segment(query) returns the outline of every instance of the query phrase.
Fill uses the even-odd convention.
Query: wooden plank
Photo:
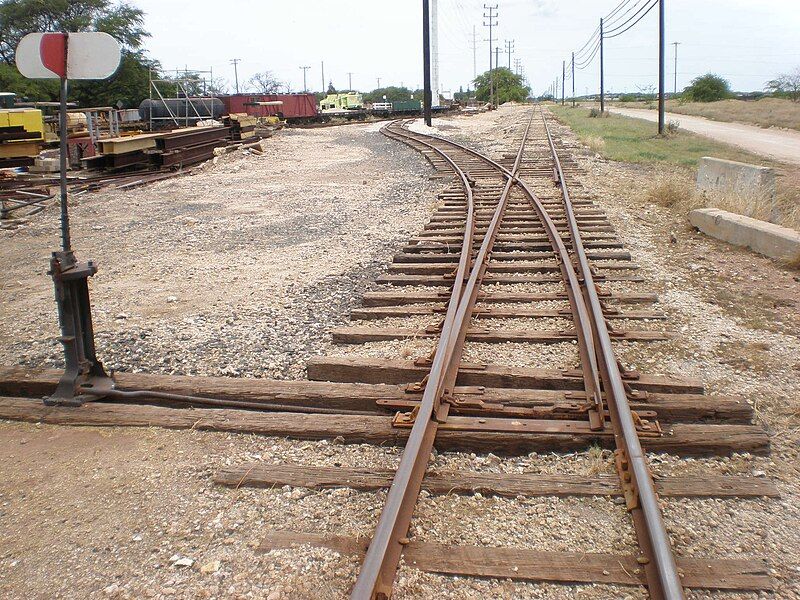
[[[320,407],[347,410],[371,411],[380,414],[386,414],[385,403],[419,401],[421,393],[408,393],[404,385],[294,381],[239,378],[184,376],[118,372],[114,375],[117,389],[124,391],[148,390],[227,400],[261,403],[276,403],[288,406]],[[659,420],[666,422],[707,422],[750,423],[753,412],[752,408],[744,399],[732,397],[710,397],[694,394],[663,394],[649,393],[645,400],[630,399],[634,410],[655,412]],[[527,408],[556,408],[586,401],[583,391],[486,388],[476,397],[474,388],[457,386],[454,391],[455,398],[477,398],[487,403]],[[0,395],[42,398],[53,393],[61,374],[59,369],[30,369],[22,367],[0,367]],[[146,399],[142,403],[166,404],[163,400]]]
[[[446,310],[445,304],[441,303],[439,307],[407,305],[370,307],[351,310],[350,320],[374,320],[395,317],[405,317],[415,315],[438,315],[443,316]],[[569,309],[552,309],[518,308],[508,309],[475,307],[472,312],[472,318],[501,318],[505,319],[522,318],[564,318],[571,319],[571,313]],[[654,311],[640,311],[633,310],[606,314],[607,319],[653,320],[663,320],[667,317],[662,313]]]
[[[130,152],[143,150],[151,148],[155,148],[157,139],[164,134],[140,134],[142,135],[126,136],[114,138],[103,139],[99,141],[101,148],[102,154],[122,154]]]
[[[8,142],[0,143],[0,159],[27,158],[37,157],[40,151],[40,142],[32,141],[10,141]]]
[[[448,546],[427,542],[412,541],[403,548],[404,562],[425,572],[473,577],[501,578],[522,581],[537,581],[635,586],[645,585],[644,573],[635,556],[593,553],[552,552],[506,547]],[[691,588],[730,590],[771,590],[773,586],[766,561],[758,559],[703,559],[678,557],[676,561],[684,586]],[[369,539],[320,533],[307,533],[287,531],[272,531],[267,534],[258,547],[260,553],[306,545],[329,549],[341,554],[363,556],[369,544]]]
[[[400,253],[393,256],[393,262],[398,263],[412,263],[445,262],[458,263],[461,254],[455,251],[450,253],[442,251],[440,252]],[[497,261],[525,261],[547,259],[552,259],[555,254],[551,251],[542,251],[540,252],[492,252],[491,259]],[[602,250],[587,252],[587,257],[592,260],[631,260],[631,254],[626,251]]]
[[[307,364],[309,380],[324,381],[400,384],[420,381],[430,370],[429,366],[415,364],[414,360],[356,357],[311,357]],[[499,388],[514,388],[570,390],[583,390],[583,380],[580,371],[566,371],[497,365],[483,365],[462,362],[457,381],[457,385]],[[702,394],[704,390],[702,381],[686,378],[673,378],[641,374],[638,379],[628,381],[632,388],[650,392],[664,393]]]
[[[489,264],[488,269],[489,273],[551,273],[560,271],[559,264],[554,261],[543,261],[535,262],[518,260],[516,261],[496,261]],[[392,273],[425,274],[447,274],[455,271],[455,264],[449,263],[419,263],[401,262],[388,265],[388,271]],[[639,266],[631,262],[600,262],[594,264],[598,269],[613,270],[637,270]]]
[[[331,409],[368,411],[386,414],[386,410],[379,408],[377,404],[380,400],[409,398],[403,388],[396,385],[375,385],[237,378],[162,375],[116,372],[114,378],[118,390],[125,391],[148,390],[208,398],[256,403],[276,403],[287,406],[321,407]],[[41,398],[53,393],[63,371],[50,369],[30,369],[22,367],[0,367],[0,395],[37,397]],[[164,400],[145,399],[141,402],[154,402],[164,404]]]
[[[436,495],[456,494],[467,495],[477,493],[514,498],[518,496],[622,496],[617,476],[594,476],[531,474],[505,474],[451,471],[427,472],[423,481],[423,488]],[[269,465],[257,461],[219,469],[213,479],[216,484],[233,487],[271,488],[287,485],[312,489],[323,489],[344,487],[366,491],[389,488],[395,472],[387,469],[366,469],[323,467],[292,464]],[[733,498],[780,497],[779,491],[773,482],[765,478],[732,476],[704,476],[693,477],[664,477],[655,480],[656,490],[662,497],[706,497]]]
[[[376,291],[365,293],[362,298],[362,305],[367,306],[387,306],[405,304],[446,302],[449,297],[449,293],[445,293],[422,291],[409,291],[405,293],[400,293],[393,291]],[[555,300],[567,300],[566,293],[559,294],[549,293],[513,293],[497,292],[492,294],[479,293],[478,301],[482,303],[524,303]],[[652,293],[637,294],[633,293],[619,293],[609,294],[600,294],[601,299],[622,304],[653,303],[658,301],[657,295]]]
[[[454,282],[452,277],[432,275],[421,275],[385,274],[376,278],[376,283],[382,284],[414,286],[450,286]],[[529,275],[518,275],[496,274],[489,273],[483,279],[484,284],[552,283],[562,283],[561,275],[545,275],[541,274]],[[599,282],[645,282],[644,278],[640,276],[609,274],[601,273],[595,276],[595,280]]]
[[[496,241],[494,247],[499,251],[543,251],[552,250],[552,246],[545,236],[542,240],[534,241]],[[401,248],[402,252],[411,253],[435,251],[444,248],[460,248],[460,241],[457,237],[447,240],[423,240],[408,244]],[[595,241],[586,240],[584,247],[588,249],[617,249],[625,247],[621,241],[607,239]],[[568,240],[563,240],[568,250],[571,246]],[[480,244],[480,240],[473,245],[477,248]]]
[[[391,417],[363,415],[327,415],[280,412],[273,413],[227,409],[181,409],[144,405],[132,405],[96,402],[77,408],[44,406],[40,400],[0,397],[0,419],[5,419],[63,425],[152,427],[245,433],[312,440],[341,438],[346,443],[355,443],[403,445],[410,430],[392,427]],[[642,438],[642,444],[648,451],[697,456],[730,454],[736,452],[769,453],[769,439],[763,428],[746,425],[710,425],[676,424],[666,429],[663,436]],[[573,451],[595,445],[610,449],[614,446],[611,436],[600,437],[570,433],[546,433],[467,431],[439,431],[434,446],[440,451],[468,451],[515,455],[546,451]]]
[[[576,339],[575,330],[537,330],[491,329],[471,327],[466,332],[466,340],[470,342],[497,343],[557,343],[568,342]],[[429,332],[425,329],[417,329],[394,327],[367,327],[345,326],[331,329],[333,343],[348,344],[411,338],[424,338],[439,337],[439,332]],[[671,339],[675,336],[668,333],[645,330],[618,330],[613,331],[612,340],[618,340],[643,342],[650,341],[662,341]]]

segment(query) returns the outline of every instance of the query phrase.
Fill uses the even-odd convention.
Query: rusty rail
[[[647,560],[644,568],[651,597],[655,600],[673,600],[684,599],[685,595],[659,505],[651,473],[637,433],[636,427],[617,359],[615,355],[604,314],[603,307],[598,295],[591,268],[585,252],[558,154],[543,109],[542,117],[557,178],[561,188],[564,207],[573,248],[583,282],[582,291],[591,311],[595,342],[600,360],[601,374],[617,448],[617,469],[626,493],[627,506],[632,515],[639,544]]]
[[[521,141],[512,170],[464,146],[439,138],[390,129],[392,137],[404,137],[437,152],[462,179],[462,186],[466,180],[463,172],[446,153],[425,139],[431,139],[462,151],[488,164],[506,178],[506,183],[477,255],[469,278],[460,297],[456,299],[463,278],[457,275],[447,314],[457,302],[457,312],[453,321],[445,320],[434,360],[405,450],[388,495],[386,503],[351,596],[355,599],[388,598],[402,551],[425,469],[432,449],[439,422],[446,420],[450,406],[441,400],[454,386],[462,354],[467,327],[478,296],[478,292],[512,187],[516,184],[532,202],[547,232],[548,238],[559,261],[573,315],[576,321],[585,389],[593,406],[589,412],[591,429],[603,429],[604,411],[600,389],[598,362],[592,340],[592,328],[589,314],[580,291],[580,284],[564,244],[555,225],[540,201],[517,176],[533,118],[532,112]],[[471,248],[472,221],[468,220],[461,258],[463,263],[465,249]]]
[[[472,310],[477,299],[477,293],[488,263],[488,258],[503,216],[514,178],[509,176],[489,226],[476,256],[467,283],[463,284],[465,272],[461,270],[465,256],[471,258],[474,223],[473,218],[472,191],[467,177],[458,165],[444,152],[431,143],[415,137],[414,141],[435,151],[444,159],[461,179],[468,198],[467,220],[460,261],[448,307],[447,317],[443,323],[440,337],[415,420],[399,465],[388,493],[386,502],[351,595],[353,599],[385,599],[389,597],[404,544],[424,475],[432,450],[439,423],[446,420],[450,405],[442,400],[454,387]],[[531,113],[521,143],[513,169],[518,169],[533,117]],[[393,134],[401,136],[405,133],[394,130]],[[481,158],[497,167],[497,163]]]
[[[467,199],[467,218],[459,263],[456,272],[453,289],[444,321],[440,338],[418,411],[398,468],[388,493],[386,502],[351,596],[353,598],[389,598],[415,504],[432,450],[439,422],[447,417],[448,405],[440,402],[448,369],[448,350],[450,338],[457,327],[456,318],[463,290],[462,284],[471,260],[474,225],[474,206],[472,189],[468,178],[461,168],[445,153],[430,143],[417,141],[441,156],[460,179]]]

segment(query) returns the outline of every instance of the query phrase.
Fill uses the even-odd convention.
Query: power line
[[[300,66],[299,68],[303,70],[303,93],[307,92],[307,83],[306,78],[307,70],[310,69],[310,66]]]
[[[511,69],[511,57],[514,51],[514,40],[506,40],[505,43],[506,48],[506,52],[508,55],[508,67],[510,71]]]
[[[484,20],[483,25],[489,27],[489,65],[490,87],[490,105],[493,101],[494,91],[494,75],[492,65],[492,54],[493,28],[498,25],[498,5],[491,6],[484,4],[484,9],[489,11],[487,16],[486,12],[483,13],[484,19],[488,19],[488,23]]]
[[[476,28],[473,24],[473,30],[471,48],[473,52],[473,79],[477,78],[477,45]]]
[[[605,36],[607,38],[612,38],[617,37],[627,32],[642,20],[655,6],[661,2],[661,0],[653,0],[649,7],[646,4],[641,7],[639,11],[624,24],[608,32]],[[620,32],[620,28],[631,22],[635,18],[637,19]],[[635,17],[639,14],[638,18]]]
[[[617,25],[625,20],[626,16],[630,15],[632,11],[636,10],[637,8],[641,8],[641,4],[645,4],[650,0],[635,0],[635,3],[631,6],[624,12],[620,14],[616,17],[612,19],[607,18],[603,20],[607,22],[607,30],[610,31],[616,27]]]
[[[238,73],[237,65],[241,60],[242,59],[235,58],[230,60],[230,64],[233,64],[235,73],[235,86],[236,94],[239,94]]]

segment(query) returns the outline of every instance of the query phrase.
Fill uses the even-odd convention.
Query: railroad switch
[[[94,261],[78,262],[72,250],[53,252],[48,273],[53,278],[61,332],[60,340],[64,347],[65,359],[65,370],[52,396],[43,401],[47,405],[80,406],[85,402],[102,398],[104,393],[113,390],[114,383],[96,356],[88,284],[88,279],[98,271]]]

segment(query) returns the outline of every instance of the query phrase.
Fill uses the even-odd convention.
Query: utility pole
[[[430,0],[429,15],[429,24],[431,72],[431,82],[432,106],[440,106],[440,96],[441,86],[439,76],[439,62],[438,39],[438,0]]]
[[[510,71],[511,69],[511,58],[512,54],[514,51],[514,44],[515,40],[507,40],[505,41],[506,51],[508,55],[508,67]]]
[[[566,61],[562,61],[562,90],[561,88],[562,94],[561,102],[562,106],[563,106],[565,102],[565,88],[566,66]]]
[[[307,91],[307,87],[306,74],[308,69],[310,69],[310,66],[300,66],[299,68],[303,70],[303,82],[304,80],[303,87],[303,92],[306,93]]]
[[[659,99],[658,132],[659,136],[663,134],[665,125],[665,64],[666,55],[665,44],[665,0],[659,0]]]
[[[495,69],[499,68],[499,55],[500,49],[499,47],[495,47]],[[496,105],[499,106],[499,81],[495,88],[495,93]]]
[[[498,24],[497,20],[498,14],[497,15],[498,5],[491,6],[484,4],[484,9],[488,11],[488,15],[484,11],[484,19],[488,19],[488,23],[484,20],[483,25],[489,27],[489,67],[490,89],[490,105],[492,105],[494,93],[494,78],[492,58],[493,28]]]
[[[352,75],[355,73],[351,72],[348,72],[349,82],[349,91],[353,92],[352,81]]]
[[[604,38],[603,17],[600,20],[600,101],[601,113],[603,113],[605,108],[604,89]]]
[[[516,75],[519,75],[519,71],[521,62],[521,60],[515,57],[514,62],[514,71]]]
[[[472,42],[471,47],[473,51],[473,79],[477,78],[477,39],[476,28],[477,27],[473,26],[473,31]]]
[[[430,19],[429,0],[423,0],[423,84],[424,88],[423,93],[423,101],[424,121],[427,126],[431,128],[431,108],[432,104],[431,81],[430,46]]]
[[[678,57],[678,45],[680,45],[680,42],[674,42],[671,44],[675,47],[674,54],[674,95],[677,96],[677,91]]]
[[[324,61],[321,61],[321,72],[322,86],[321,91],[324,95],[325,94],[327,89],[325,85],[324,65]]]
[[[241,59],[236,58],[230,60],[230,63],[233,64],[235,73],[235,87],[236,93],[238,96],[239,92],[238,75],[238,71],[237,66]]]
[[[575,61],[574,52],[572,52],[571,68],[572,74],[572,107],[574,108],[576,104],[575,97],[576,93],[575,92]]]
[[[379,77],[377,77],[377,87],[379,90],[381,86],[380,81],[381,83],[381,78]]]

